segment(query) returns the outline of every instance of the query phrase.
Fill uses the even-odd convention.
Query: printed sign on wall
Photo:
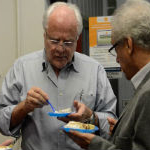
[[[111,72],[115,72],[115,74],[114,78],[119,78],[121,77],[120,72],[120,66],[117,62],[116,64],[116,57],[115,57],[108,52],[108,49],[112,46],[111,43],[111,26],[110,22],[112,17],[110,16],[105,16],[101,17],[89,17],[89,41],[90,53],[90,57],[94,58],[95,59],[103,65],[106,70],[106,71]],[[113,75],[110,77],[113,78]]]

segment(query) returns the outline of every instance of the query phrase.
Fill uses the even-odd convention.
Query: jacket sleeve
[[[109,141],[106,141],[108,140],[101,138],[103,137],[96,136],[95,137],[91,142],[88,148],[88,150],[122,150],[118,148],[117,149],[116,145],[115,145]]]
[[[141,94],[142,95],[138,98],[140,99],[138,106],[136,107],[135,120],[136,124],[135,122],[134,133],[134,135],[133,140],[134,138],[133,148],[138,150],[143,149],[150,149],[150,141],[149,143],[150,135],[150,114],[149,116],[150,110],[150,95],[149,86],[148,88],[146,88],[149,90]]]
[[[150,137],[150,115],[149,116],[150,110],[150,91],[146,91],[148,92],[144,92],[135,100],[137,100],[140,102],[134,105],[136,105],[134,120],[135,123],[133,127],[133,131],[134,131],[130,138],[130,140],[126,140],[124,137],[120,137],[123,139],[119,139],[116,135],[114,142],[111,142],[106,140],[101,137],[97,136],[92,140],[88,148],[88,150],[124,150],[128,149],[133,150],[145,150],[150,149],[150,145],[149,141]]]

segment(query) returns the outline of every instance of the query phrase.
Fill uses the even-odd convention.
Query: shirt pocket
[[[83,103],[92,110],[94,110],[95,106],[95,104],[96,96],[92,94],[83,94],[81,98],[81,102]]]
[[[128,150],[132,149],[132,139],[128,137],[124,137],[116,136],[115,141],[115,145],[118,146],[116,147],[121,149],[124,150]]]

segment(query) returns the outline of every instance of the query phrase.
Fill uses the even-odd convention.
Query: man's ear
[[[132,54],[134,50],[134,46],[133,39],[131,37],[127,37],[127,41],[128,49],[128,53],[131,55]]]

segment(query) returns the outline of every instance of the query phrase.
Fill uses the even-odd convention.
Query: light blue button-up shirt
[[[82,149],[73,142],[70,138],[65,135],[60,128],[65,124],[64,122],[57,120],[57,118],[48,116],[48,112],[52,111],[49,105],[47,105],[42,108],[36,108],[33,112],[29,113],[22,123],[12,131],[9,130],[10,121],[12,112],[15,106],[20,102],[26,99],[27,92],[31,87],[35,86],[40,88],[47,93],[50,98],[50,102],[52,103],[56,110],[72,107],[74,99],[78,99],[81,95],[82,90],[82,102],[95,111],[99,118],[100,130],[100,135],[104,136],[105,131],[108,131],[109,128],[107,120],[107,116],[115,117],[116,103],[116,98],[113,92],[105,71],[103,67],[97,62],[91,58],[85,55],[75,52],[74,55],[73,61],[61,70],[58,79],[51,66],[45,59],[45,51],[42,50],[22,57],[18,59],[10,70],[7,74],[3,83],[0,98],[0,130],[3,134],[12,136],[17,135],[19,130],[21,129],[22,135],[22,150],[76,150]]]

